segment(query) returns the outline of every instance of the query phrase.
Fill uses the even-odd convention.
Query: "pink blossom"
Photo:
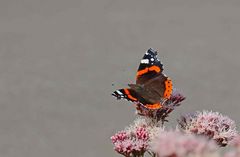
[[[228,117],[216,112],[202,111],[204,112],[198,112],[184,116],[183,115],[180,121],[179,119],[179,123],[183,130],[187,133],[193,133],[199,135],[203,135],[209,138],[214,140],[221,146],[226,146],[236,135],[237,134],[235,122]]]
[[[119,132],[113,136],[111,138],[114,145],[114,150],[123,155],[128,156],[130,155],[133,150],[133,143],[131,139],[129,138],[128,134],[125,133],[127,132],[122,131],[120,132]]]
[[[126,131],[121,131],[119,132],[113,136],[111,138],[112,142],[115,143],[118,141],[125,141],[123,140],[127,139],[127,135]]]
[[[144,140],[145,141],[149,139],[149,132],[147,132],[146,128],[142,127],[140,127],[136,129],[136,138],[140,140]]]
[[[131,152],[132,148],[132,144],[130,140],[128,139],[127,139],[123,141],[117,141],[113,144],[115,144],[115,148],[114,149],[118,152],[123,154],[126,153],[124,154],[129,154]]]
[[[184,134],[178,131],[160,131],[158,135],[153,141],[151,145],[151,149],[156,153],[157,153],[158,157],[179,157],[198,156],[202,156],[208,154],[210,154],[209,155],[214,153],[216,149],[216,147],[215,143],[208,140],[204,138],[193,136],[195,135],[188,134]]]
[[[147,150],[149,146],[150,136],[150,130],[148,127],[150,126],[146,120],[144,119],[138,119],[134,121],[134,124],[128,127],[124,130],[117,133],[115,135],[111,137],[111,139],[114,145],[114,150],[121,154],[125,156],[138,155],[143,155],[146,150]]]

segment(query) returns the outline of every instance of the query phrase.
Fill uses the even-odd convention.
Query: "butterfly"
[[[111,94],[118,99],[125,99],[132,102],[136,102],[149,109],[159,109],[163,107],[164,103],[168,100],[169,100],[173,90],[173,87],[171,79],[164,74],[163,71],[163,65],[157,57],[157,51],[151,48],[146,51],[146,52],[140,62],[140,63],[136,76],[136,83],[134,84],[128,84],[129,88],[118,89]]]

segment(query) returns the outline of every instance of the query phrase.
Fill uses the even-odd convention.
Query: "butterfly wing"
[[[137,72],[136,81],[137,84],[143,84],[149,80],[159,75],[163,70],[163,66],[159,59],[158,61],[157,55],[157,51],[151,48],[147,50],[147,51],[144,55],[142,59]]]
[[[138,95],[134,90],[127,88],[123,88],[125,89],[119,89],[113,92],[112,95],[118,99],[125,99],[132,102],[138,102],[138,98],[137,100]]]
[[[150,80],[144,84],[144,88],[145,88],[149,91],[151,91],[151,94],[148,95],[158,95],[156,96],[155,97],[156,101],[166,101],[164,100],[169,99],[172,93],[173,87],[171,79],[162,73],[159,74],[159,75]]]

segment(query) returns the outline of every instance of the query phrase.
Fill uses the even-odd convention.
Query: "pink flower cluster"
[[[114,145],[114,150],[123,155],[127,157],[130,157],[131,155],[135,156],[139,156],[144,154],[144,153],[148,147],[149,143],[149,133],[147,129],[143,126],[139,126],[133,129],[131,128],[132,129],[127,128],[126,130],[118,132],[113,137],[112,135],[111,139]]]
[[[208,155],[214,154],[217,148],[215,143],[208,140],[202,137],[198,137],[190,134],[184,134],[179,131],[161,131],[158,135],[153,141],[151,145],[152,147],[153,152],[155,152],[158,156],[159,157],[183,157],[196,156],[200,157]]]
[[[216,112],[202,111],[204,112],[197,112],[194,114],[190,114],[182,117],[179,121],[180,126],[181,126],[186,133],[193,133],[199,135],[203,135],[209,138],[214,140],[221,146],[226,146],[237,134],[237,132],[235,122],[228,117]]]

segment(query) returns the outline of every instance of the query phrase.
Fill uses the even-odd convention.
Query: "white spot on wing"
[[[151,58],[151,61],[154,61],[154,58]]]
[[[143,64],[149,64],[149,59],[142,59],[141,62]]]
[[[116,92],[120,95],[122,95],[122,91],[121,93],[118,89]]]

